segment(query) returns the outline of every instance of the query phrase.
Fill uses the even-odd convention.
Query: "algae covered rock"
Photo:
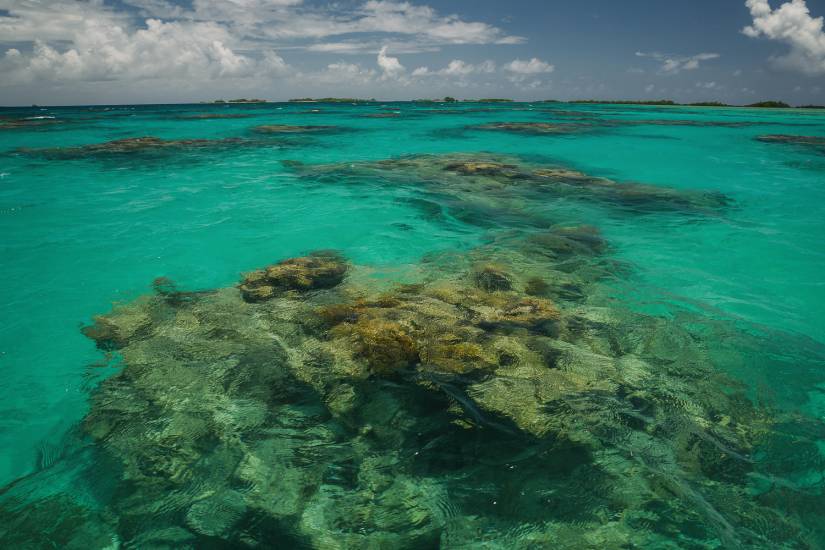
[[[490,265],[478,268],[473,274],[473,280],[475,285],[479,288],[488,292],[512,290],[512,282],[510,276],[504,271],[496,266]]]
[[[456,162],[447,164],[443,169],[465,175],[502,176],[510,176],[518,173],[517,166],[513,164],[508,164],[496,162],[474,161],[467,161],[463,162]]]
[[[380,319],[373,319],[363,318],[352,324],[341,324],[334,331],[340,334],[345,334],[352,339],[356,356],[363,358],[368,364],[372,371],[381,374],[390,374],[396,371],[415,365],[419,360],[419,351],[415,340],[410,336],[409,331],[401,323]]]
[[[602,254],[606,251],[606,244],[597,228],[590,226],[576,226],[572,227],[558,227],[547,232],[532,234],[525,242],[537,252],[561,259],[576,257],[596,256]]]
[[[93,323],[82,328],[82,333],[87,337],[94,340],[98,348],[105,350],[110,350],[120,348],[126,345],[132,340],[146,334],[152,329],[152,314],[150,308],[143,307],[147,303],[139,303],[117,306],[110,316],[96,316]]]
[[[557,321],[560,316],[560,312],[553,302],[544,298],[534,297],[524,297],[506,301],[498,307],[484,308],[482,311],[481,324],[486,327],[513,327],[538,328],[547,323]]]
[[[245,500],[242,494],[231,490],[208,496],[195,502],[186,513],[186,523],[194,532],[213,537],[226,536],[245,513],[246,507]]]
[[[268,300],[281,293],[288,291],[306,292],[306,291],[331,288],[341,283],[345,277],[348,267],[347,262],[337,253],[333,251],[317,251],[307,256],[287,259],[262,269],[246,274],[239,288],[245,300],[249,302],[258,302]]]

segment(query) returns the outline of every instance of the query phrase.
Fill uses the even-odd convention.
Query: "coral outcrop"
[[[365,180],[383,182],[389,185],[415,185],[423,191],[440,196],[450,196],[458,201],[451,205],[452,215],[465,222],[482,225],[497,224],[511,226],[515,223],[534,225],[548,225],[553,221],[533,218],[523,207],[524,201],[555,198],[596,203],[608,208],[636,213],[661,212],[678,212],[711,215],[720,213],[733,202],[721,193],[679,189],[636,183],[623,183],[604,178],[591,176],[568,168],[525,161],[516,157],[486,154],[453,154],[449,155],[423,155],[373,162],[310,166],[295,162],[287,163],[288,167],[309,178],[332,182]],[[425,198],[414,199],[429,209],[432,204]]]
[[[245,275],[239,288],[245,300],[251,302],[268,300],[280,293],[288,291],[306,292],[312,290],[334,287],[342,281],[347,271],[347,263],[340,255],[333,251],[318,251],[304,257],[288,259],[260,270],[253,271]]]
[[[721,372],[689,327],[703,325],[698,318],[683,324],[601,304],[592,291],[570,300],[557,294],[553,266],[576,256],[586,265],[603,260],[609,249],[595,227],[562,226],[520,237],[521,246],[485,245],[463,254],[429,258],[421,267],[420,281],[378,288],[337,253],[321,252],[282,261],[248,275],[241,287],[187,294],[187,300],[169,300],[170,292],[180,292],[166,280],[155,285],[156,292],[99,317],[85,332],[104,349],[117,349],[125,367],[100,385],[84,424],[85,432],[121,466],[130,490],[110,503],[122,540],[151,540],[166,531],[195,547],[215,540],[261,548],[277,532],[280,543],[324,548],[465,546],[488,540],[501,547],[528,548],[540,545],[654,546],[678,531],[688,547],[767,547],[805,538],[794,518],[775,515],[770,503],[782,488],[768,489],[758,500],[748,496],[753,480],[770,474],[771,466],[756,459],[771,446],[776,417],[747,398],[738,384]],[[597,273],[584,268],[572,271],[585,287],[598,283]],[[273,289],[250,300],[245,284]],[[757,525],[768,516],[777,528],[767,531]]]
[[[219,148],[236,146],[246,142],[237,138],[215,139],[164,139],[152,136],[119,139],[101,143],[96,143],[74,147],[65,147],[34,149],[18,149],[20,153],[35,155],[54,160],[66,160],[90,158],[101,158],[152,154]]]
[[[798,421],[756,399],[724,367],[742,360],[727,353],[719,343],[742,338],[738,349],[762,349],[759,339],[730,323],[689,312],[672,319],[637,311],[618,302],[610,285],[620,269],[606,240],[594,226],[558,222],[529,208],[551,196],[597,201],[608,205],[645,204],[645,211],[690,214],[718,211],[726,202],[704,194],[617,183],[561,168],[490,155],[422,156],[363,164],[291,168],[330,184],[352,175],[411,183],[433,218],[459,212],[495,220],[482,244],[430,254],[399,277],[393,267],[359,265],[330,250],[282,260],[246,274],[238,286],[189,292],[162,278],[154,281],[152,293],[115,307],[82,330],[120,369],[95,388],[81,431],[97,459],[89,476],[109,475],[93,514],[73,500],[35,499],[34,507],[0,505],[2,524],[30,529],[49,514],[70,519],[42,537],[46,546],[107,539],[122,547],[373,548],[647,548],[680,546],[686,548],[814,548],[825,532],[817,518],[825,503],[821,485],[794,481],[789,453],[803,457],[812,473],[825,465],[815,440],[825,432],[820,419]]]
[[[525,122],[495,122],[468,127],[472,130],[497,131],[533,135],[560,135],[581,132],[587,128],[579,124],[565,123]]]

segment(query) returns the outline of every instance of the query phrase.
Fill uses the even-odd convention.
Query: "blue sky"
[[[458,97],[511,97],[519,99],[628,98],[670,98],[680,101],[720,100],[738,104],[776,98],[796,104],[825,103],[825,0],[546,0],[542,1],[442,0],[415,1],[373,0],[322,2],[311,0],[0,0],[0,105],[202,101],[223,97],[258,97],[276,100],[300,96],[348,96],[405,99],[451,95]]]

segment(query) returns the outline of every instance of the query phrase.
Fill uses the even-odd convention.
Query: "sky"
[[[58,105],[191,102],[244,97],[281,100],[297,97],[352,97],[396,100],[439,97],[539,99],[672,99],[682,102],[717,100],[737,105],[775,98],[794,104],[825,104],[825,0],[406,0],[0,0],[0,105]]]

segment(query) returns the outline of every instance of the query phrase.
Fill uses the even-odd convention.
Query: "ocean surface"
[[[378,103],[159,105],[0,109],[0,486],[0,546],[8,548],[825,548],[825,111],[543,103]]]

